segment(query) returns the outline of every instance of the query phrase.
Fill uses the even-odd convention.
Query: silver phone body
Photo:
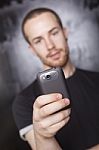
[[[44,71],[43,72],[39,72],[37,76],[38,89],[41,95],[44,94],[57,93],[61,93],[64,99],[65,98],[69,98],[69,93],[68,88],[67,86],[65,77],[63,72],[61,68],[57,67],[56,68],[52,68]]]

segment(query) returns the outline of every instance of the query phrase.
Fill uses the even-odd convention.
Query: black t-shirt
[[[56,134],[56,138],[60,144],[63,150],[84,150],[91,147],[97,145],[95,144],[99,144],[99,73],[86,71],[80,69],[76,69],[75,74],[74,72],[73,76],[69,77],[66,81],[69,91],[71,102],[71,114],[70,121]],[[13,111],[16,124],[19,130],[31,124],[32,124],[32,112],[33,104],[36,98],[39,94],[38,89],[36,83],[36,79],[32,84],[20,93],[16,98],[13,105]]]

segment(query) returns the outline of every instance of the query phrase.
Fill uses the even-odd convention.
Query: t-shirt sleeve
[[[25,142],[26,140],[25,136],[26,134],[27,133],[31,130],[33,130],[33,124],[32,124],[28,126],[26,126],[26,127],[19,130],[19,134],[22,140],[23,139]]]
[[[32,98],[30,97],[26,97],[22,95],[18,95],[15,99],[12,107],[14,119],[17,127],[18,127],[18,131],[19,130],[26,127],[26,126],[30,126],[28,125],[32,124],[32,109],[33,103],[31,102]]]
[[[26,88],[17,96],[16,97],[13,103],[12,109],[14,118],[16,125],[17,126],[19,131],[24,128],[32,124],[33,109],[33,105],[36,98],[39,94],[37,94],[37,85],[35,80],[31,85]]]

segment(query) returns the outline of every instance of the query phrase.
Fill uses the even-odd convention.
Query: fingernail
[[[64,97],[64,101],[67,105],[68,104],[70,103],[69,99],[65,98]]]
[[[57,94],[57,98],[60,99],[62,98],[62,95],[61,94]]]

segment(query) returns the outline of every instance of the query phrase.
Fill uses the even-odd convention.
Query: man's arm
[[[68,99],[62,99],[62,95],[57,94],[53,93],[55,94],[52,94],[40,96],[37,98],[33,106],[33,130],[32,130],[26,134],[26,138],[28,142],[33,150],[53,150],[61,150],[61,148],[55,138],[55,134],[67,123],[70,117],[69,118],[70,113],[70,109],[64,110],[60,110],[65,107],[70,103]]]
[[[40,145],[38,146],[40,146],[39,150],[41,149],[42,150],[42,149],[45,150],[45,149],[50,150],[62,150],[59,145],[55,138],[45,139],[47,138],[43,139],[37,139],[39,141],[40,140]],[[34,130],[30,130],[27,134],[26,132],[25,138],[30,146],[32,150],[38,150],[36,147],[36,143],[34,135]]]
[[[31,129],[30,131],[25,134],[25,138],[28,143],[32,149],[32,150],[36,150],[36,145],[34,135],[34,130]]]

